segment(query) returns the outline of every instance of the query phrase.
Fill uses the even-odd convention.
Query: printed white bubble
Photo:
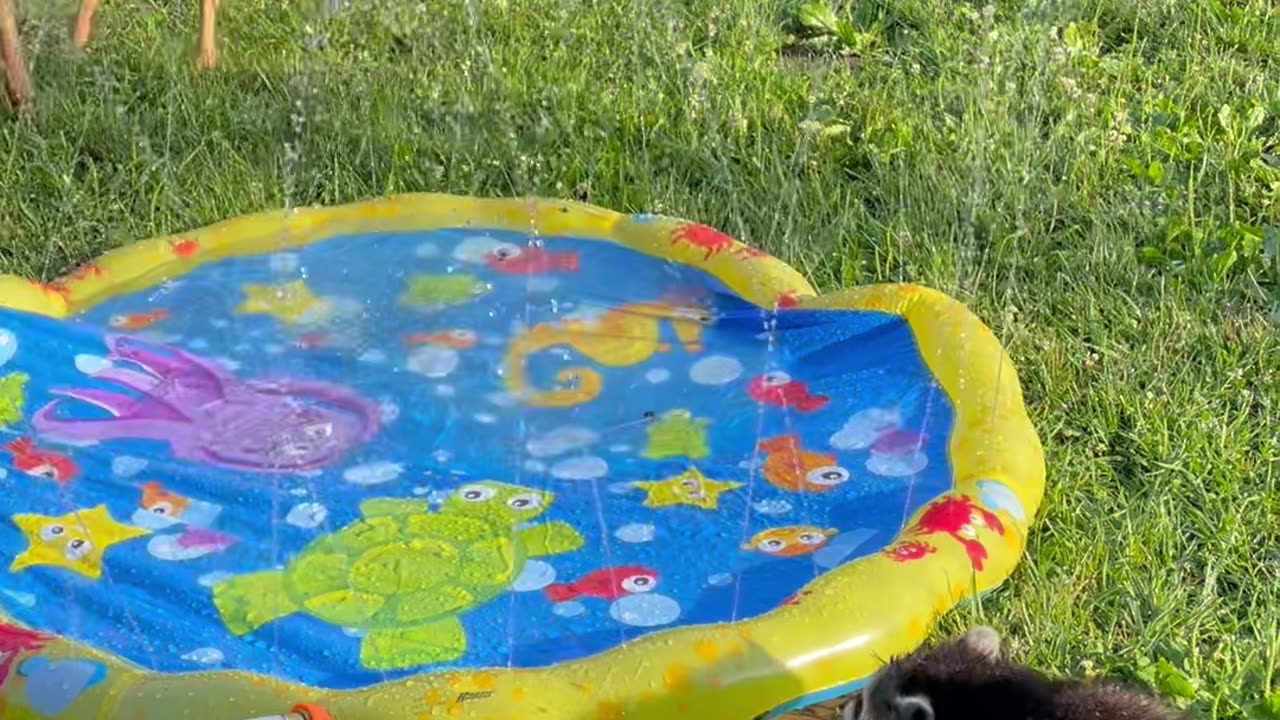
[[[411,352],[406,362],[406,368],[412,372],[434,379],[444,378],[451,374],[458,366],[460,359],[459,353],[452,348],[435,346],[424,346]]]
[[[626,596],[612,603],[609,609],[609,615],[622,624],[637,627],[655,627],[669,624],[676,621],[682,612],[678,602],[667,596],[655,593],[640,593]]]
[[[579,616],[586,612],[586,607],[582,603],[575,601],[568,601],[555,604],[552,609],[552,613],[560,617],[569,618]]]
[[[437,396],[447,398],[456,396],[456,390],[451,384],[440,384],[435,387],[435,392]]]
[[[521,573],[512,584],[512,590],[516,592],[530,592],[543,589],[554,582],[556,578],[556,570],[548,563],[538,560],[530,560],[525,565]]]
[[[547,458],[588,447],[597,441],[599,437],[598,433],[588,428],[576,426],[562,426],[542,434],[531,437],[526,443],[526,451],[535,458]]]
[[[388,399],[384,399],[379,404],[380,412],[380,416],[383,422],[388,423],[392,423],[400,417],[401,412],[401,408],[395,401]]]
[[[791,511],[793,506],[790,502],[784,499],[765,499],[753,503],[752,508],[758,514],[768,516],[776,516],[783,515]]]
[[[473,264],[485,264],[488,254],[500,246],[509,244],[492,237],[479,235],[464,238],[452,251],[451,256],[456,260]]]
[[[344,471],[343,478],[346,482],[357,485],[368,486],[383,484],[398,479],[404,471],[404,466],[398,463],[386,461],[379,461],[351,467]]]
[[[502,408],[508,408],[513,407],[519,404],[519,398],[516,394],[504,391],[497,391],[486,394],[486,400],[496,406]]]
[[[318,527],[324,523],[328,516],[328,509],[320,503],[310,502],[297,504],[286,514],[286,522],[298,528],[311,529]]]
[[[530,459],[523,462],[523,467],[527,472],[539,474],[545,472],[548,466],[544,462],[537,460]]]
[[[147,469],[149,462],[145,459],[128,456],[119,456],[112,459],[112,471],[115,476],[126,478],[135,476]]]
[[[742,364],[735,358],[723,355],[712,355],[700,359],[693,364],[689,371],[690,378],[693,382],[704,385],[721,385],[729,383],[741,376],[743,369]]]
[[[631,523],[622,526],[617,529],[614,534],[617,539],[623,542],[636,544],[650,542],[656,537],[656,529],[654,525],[645,523]]]
[[[868,448],[883,434],[897,428],[901,421],[900,413],[894,408],[869,408],[853,414],[836,433],[830,437],[829,442],[832,447],[845,450],[859,450]]]
[[[17,337],[12,331],[5,329],[0,329],[0,367],[4,366],[13,358],[17,351],[19,345]]]
[[[669,380],[671,376],[671,372],[664,368],[654,368],[646,371],[644,377],[647,381],[653,384],[658,384],[663,383]]]
[[[632,482],[618,482],[609,484],[606,489],[609,493],[617,495],[623,495],[632,492],[635,488],[635,484]]]
[[[114,367],[113,363],[109,360],[101,356],[86,354],[75,355],[74,364],[77,370],[86,375],[92,376]]]
[[[472,418],[477,422],[483,424],[495,424],[499,419],[494,415],[490,413],[475,413]]]
[[[221,664],[224,660],[224,653],[219,649],[212,647],[202,647],[182,655],[181,659],[203,665],[216,665]]]
[[[565,480],[592,480],[605,476],[608,472],[608,463],[601,458],[593,456],[584,456],[565,459],[557,462],[550,467],[550,474],[555,478]]]
[[[928,459],[926,454],[922,452],[912,452],[904,454],[881,454],[873,452],[865,464],[867,470],[877,475],[887,477],[907,477],[923,471],[928,466]]]
[[[707,584],[714,587],[721,587],[729,585],[733,582],[733,575],[729,573],[716,573],[707,577]]]
[[[358,361],[369,364],[385,364],[388,360],[388,356],[384,351],[375,348],[364,351],[358,358]]]
[[[438,246],[430,242],[422,242],[415,249],[415,255],[419,258],[424,259],[437,257],[440,253]]]

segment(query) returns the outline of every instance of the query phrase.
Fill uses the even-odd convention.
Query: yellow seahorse
[[[699,353],[702,349],[701,340],[704,326],[712,320],[706,310],[696,307],[650,302],[624,305],[593,319],[570,318],[561,321],[539,324],[516,336],[509,345],[504,361],[504,374],[507,390],[531,406],[562,408],[584,404],[598,397],[603,389],[603,378],[596,370],[583,366],[567,367],[556,374],[556,389],[538,390],[529,388],[526,365],[527,358],[536,353],[558,346],[568,346],[597,364],[610,367],[631,366],[648,360],[656,353],[670,351],[671,345],[662,341],[662,324],[668,322],[687,353]]]

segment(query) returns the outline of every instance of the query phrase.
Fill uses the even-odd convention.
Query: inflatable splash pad
[[[937,292],[909,285],[869,286],[820,297],[795,270],[704,225],[558,202],[413,195],[338,207],[266,213],[115,250],[53,285],[0,277],[0,716],[7,718],[239,720],[272,715],[353,720],[429,718],[752,718],[854,689],[886,658],[916,647],[938,614],[1004,580],[1018,562],[1043,491],[1044,461],[1012,365],[993,335],[965,308]]]

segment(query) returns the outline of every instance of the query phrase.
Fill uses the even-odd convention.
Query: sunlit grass
[[[575,197],[621,210],[662,212],[709,222],[786,258],[825,289],[868,282],[908,280],[933,285],[966,301],[990,323],[1014,354],[1048,453],[1051,488],[1027,560],[1011,583],[981,602],[980,613],[1011,636],[1018,656],[1058,672],[1112,672],[1152,683],[1210,717],[1280,717],[1280,270],[1280,10],[1267,0],[1031,0],[978,5],[950,0],[881,0],[823,6],[774,0],[509,0],[357,2],[327,21],[302,2],[228,0],[223,14],[224,68],[206,75],[191,70],[197,3],[114,0],[103,8],[98,39],[85,59],[67,53],[65,8],[33,10],[25,29],[39,97],[33,113],[0,121],[0,270],[48,279],[112,246],[260,210],[412,191]],[[951,618],[946,631],[973,620],[972,613]]]

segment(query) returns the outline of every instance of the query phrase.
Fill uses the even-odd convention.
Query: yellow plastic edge
[[[187,233],[143,241],[105,254],[96,263],[48,285],[0,275],[0,307],[65,319],[114,296],[135,292],[223,258],[276,252],[347,234],[471,227],[598,239],[706,270],[756,305],[888,312],[905,318],[923,357],[956,409],[950,449],[955,492],[981,503],[980,480],[1000,481],[1017,495],[1025,511],[1020,519],[998,511],[1007,529],[1004,537],[983,529],[980,539],[991,554],[982,571],[976,573],[958,543],[937,542],[938,553],[904,564],[879,554],[846,565],[815,580],[800,601],[746,622],[663,631],[594,657],[541,669],[436,672],[349,692],[323,690],[248,673],[225,671],[173,675],[148,672],[77,642],[58,638],[44,652],[49,658],[94,658],[109,665],[108,681],[81,696],[61,717],[133,720],[230,720],[282,713],[300,701],[325,705],[336,720],[399,718],[455,718],[470,720],[540,717],[585,720],[753,717],[789,701],[872,674],[883,659],[909,650],[923,640],[935,618],[966,599],[1000,584],[1013,572],[1025,548],[1027,530],[1044,494],[1045,468],[1041,445],[1023,404],[1022,391],[1012,362],[991,331],[960,303],[936,291],[912,285],[871,285],[818,297],[802,275],[776,258],[747,251],[741,243],[711,254],[676,239],[684,220],[625,215],[583,204],[539,199],[482,199],[433,194],[410,194],[334,207],[267,212],[231,220]],[[0,705],[5,718],[37,717],[14,701],[6,687]]]

